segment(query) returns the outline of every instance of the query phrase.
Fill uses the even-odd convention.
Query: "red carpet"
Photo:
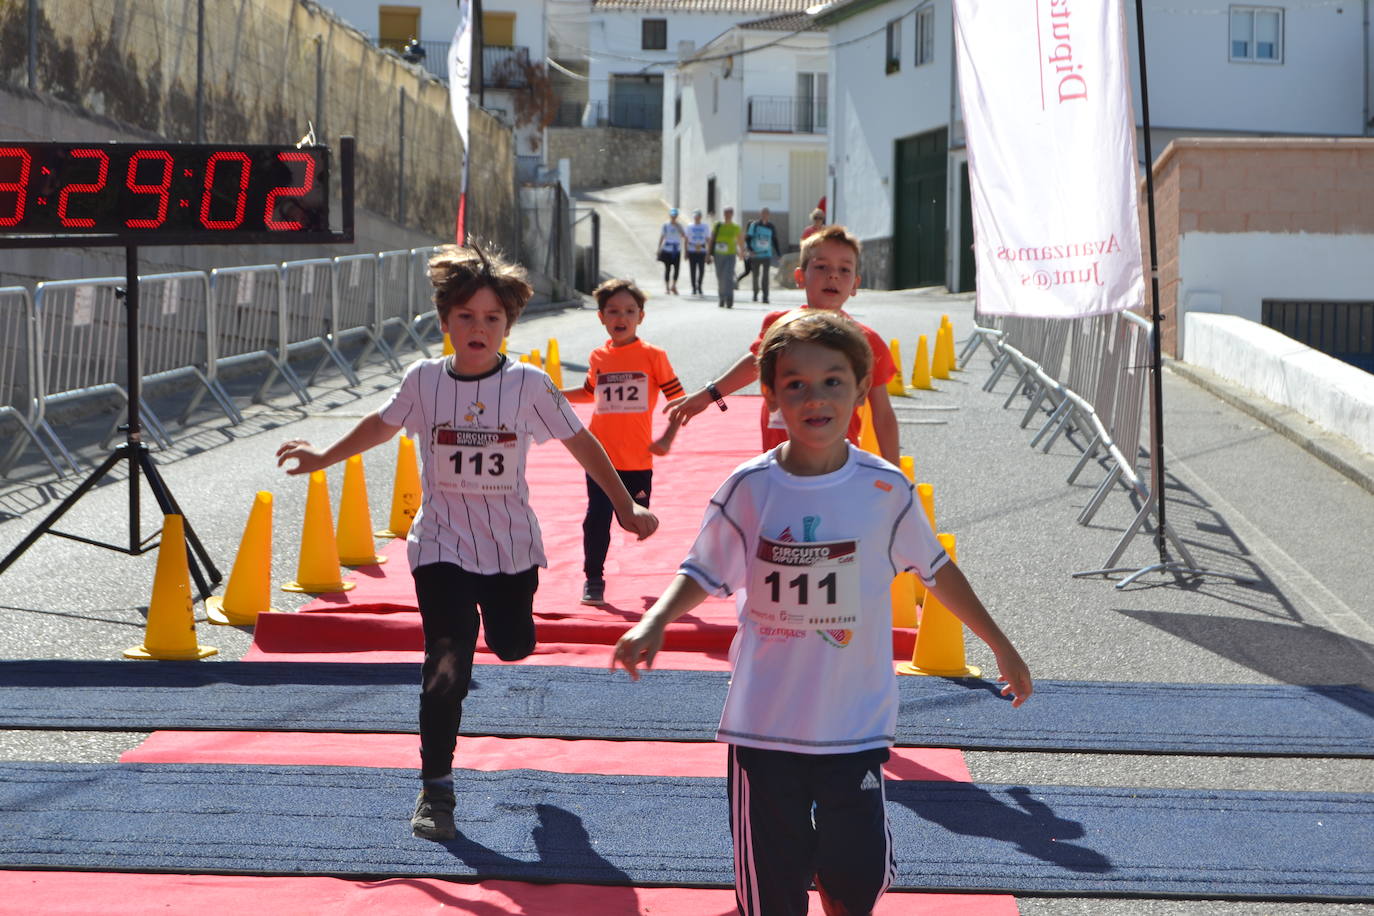
[[[365,882],[313,877],[287,878],[211,875],[136,874],[41,871],[4,871],[0,873],[0,915],[29,916],[39,908],[46,916],[145,916],[149,913],[198,914],[252,913],[256,916],[372,916],[379,913],[459,913],[483,916],[733,916],[735,909],[732,891],[677,888],[604,887],[568,884],[541,885],[499,880],[469,885],[430,879],[408,879]],[[889,894],[880,900],[874,916],[1015,916],[1017,909],[1013,897],[981,894]],[[822,912],[814,893],[810,912],[818,916]]]

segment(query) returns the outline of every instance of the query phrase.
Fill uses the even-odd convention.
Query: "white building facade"
[[[743,24],[727,31],[669,73],[665,87],[663,178],[665,199],[685,212],[698,208],[717,217],[727,205],[735,210],[736,220],[744,224],[767,206],[784,251],[794,246],[813,209],[826,192],[826,136],[829,125],[828,59],[827,36],[809,23],[805,14],[794,13]]]
[[[831,51],[830,219],[847,224],[865,243],[865,283],[898,287],[946,284],[952,290],[972,289],[974,277],[963,127],[955,68],[952,0],[839,0],[818,12],[817,21],[829,30]],[[1218,0],[1144,0],[1152,148],[1157,157],[1171,139],[1184,136],[1361,136],[1369,133],[1371,36],[1359,4],[1319,5],[1304,3],[1245,5]],[[1126,42],[1134,84],[1137,125],[1141,111],[1133,4],[1127,0]]]

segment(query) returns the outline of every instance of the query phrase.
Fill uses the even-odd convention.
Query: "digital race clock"
[[[164,244],[315,241],[329,234],[329,148],[251,145],[20,142],[0,141],[0,248],[5,246],[6,236],[103,236],[120,244]]]

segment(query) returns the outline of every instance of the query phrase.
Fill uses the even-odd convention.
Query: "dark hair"
[[[533,293],[524,268],[507,259],[496,250],[486,251],[474,240],[462,246],[454,245],[441,246],[428,261],[428,275],[434,288],[433,299],[440,321],[445,320],[451,309],[468,301],[483,287],[490,288],[500,302],[506,314],[508,326],[514,324]]]
[[[816,247],[827,241],[839,241],[852,249],[857,263],[861,256],[861,242],[845,226],[837,224],[831,224],[820,228],[801,242],[799,266],[804,269],[808,264]]]
[[[873,362],[873,354],[865,334],[853,320],[839,312],[821,309],[798,309],[793,313],[796,317],[785,315],[772,324],[764,337],[758,356],[759,384],[773,389],[776,379],[777,363],[782,353],[796,343],[809,342],[840,352],[846,357],[854,372],[856,380],[861,380],[870,374]]]
[[[622,278],[612,278],[601,283],[593,292],[599,311],[603,310],[610,298],[621,292],[627,292],[634,298],[641,311],[643,310],[647,297],[638,287],[633,280]]]

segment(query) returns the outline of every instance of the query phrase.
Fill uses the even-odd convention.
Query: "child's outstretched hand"
[[[1029,698],[1033,691],[1032,679],[1027,665],[1015,649],[1008,647],[1004,652],[995,654],[999,670],[999,682],[1004,682],[1006,686],[1001,689],[1001,696],[1013,696],[1012,703],[1013,708],[1019,707]]]
[[[670,424],[685,425],[690,419],[703,411],[713,400],[706,390],[702,389],[689,396],[685,396],[668,402],[663,411],[668,414]]]
[[[648,509],[636,503],[632,505],[632,514],[627,519],[617,512],[617,520],[621,527],[637,535],[639,540],[644,540],[655,532],[659,523],[657,517]]]
[[[295,439],[283,443],[276,452],[277,463],[280,468],[293,459],[297,462],[294,467],[286,467],[286,472],[290,475],[306,474],[322,469],[327,466],[320,452],[312,448],[306,440]]]
[[[642,662],[646,669],[651,669],[653,661],[663,642],[663,632],[661,628],[656,627],[642,620],[620,637],[614,648],[610,667],[613,671],[617,665],[623,666],[633,680],[638,680],[640,676],[637,666]]]

